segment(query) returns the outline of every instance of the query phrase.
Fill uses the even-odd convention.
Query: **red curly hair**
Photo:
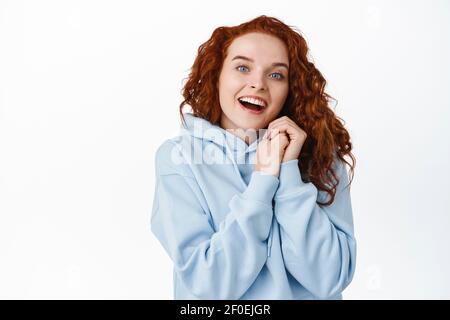
[[[299,166],[303,182],[312,182],[318,190],[326,191],[331,199],[324,203],[317,201],[319,205],[327,206],[333,203],[339,180],[332,167],[335,156],[350,166],[352,176],[348,187],[353,179],[354,168],[356,160],[351,152],[352,145],[348,131],[343,127],[342,120],[328,106],[329,99],[334,99],[324,91],[326,80],[312,62],[308,61],[307,55],[309,50],[305,40],[296,28],[285,24],[278,19],[262,15],[252,20],[233,27],[218,27],[212,34],[211,38],[199,47],[198,53],[186,82],[182,90],[183,100],[179,107],[180,115],[185,124],[183,113],[183,107],[186,103],[191,107],[194,115],[207,120],[213,124],[219,125],[222,110],[220,105],[217,87],[218,80],[228,48],[234,39],[242,35],[253,32],[258,32],[276,36],[286,44],[289,54],[290,67],[289,72],[289,92],[279,116],[287,116],[308,134],[299,157]],[[343,158],[348,154],[352,160],[352,166]],[[331,183],[329,172],[337,183]]]

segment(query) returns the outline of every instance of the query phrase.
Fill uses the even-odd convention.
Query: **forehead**
[[[239,55],[247,56],[247,57],[263,61],[264,60],[282,62],[289,63],[287,47],[282,40],[274,36],[261,33],[250,33],[238,37],[232,41],[227,51],[227,60],[231,60],[234,56]]]

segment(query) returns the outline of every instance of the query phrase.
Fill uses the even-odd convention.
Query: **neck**
[[[220,122],[221,127],[239,138],[243,141],[248,145],[252,144],[255,141],[259,138],[259,131],[257,130],[249,130],[241,128],[228,124],[226,120],[225,122],[223,116]]]

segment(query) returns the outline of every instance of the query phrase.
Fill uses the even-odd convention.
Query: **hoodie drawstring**
[[[225,136],[222,136],[223,142],[227,150],[226,155],[229,159],[230,158],[233,164],[234,169],[236,172],[240,180],[242,185],[243,185],[244,189],[247,188],[247,185],[240,174],[238,166],[234,158],[233,153],[230,148],[227,141]]]
[[[227,150],[227,154],[232,161],[234,169],[239,177],[241,182],[245,188],[247,187],[246,183],[243,180],[239,171],[237,164],[234,159],[233,154],[234,153],[230,151],[230,148],[227,142],[226,137],[222,137],[224,138],[224,144]],[[267,253],[267,257],[269,257],[271,253],[271,249],[273,240],[273,231],[272,233],[273,225],[273,219],[274,217],[272,215],[272,219],[268,238]]]
[[[224,144],[227,150],[227,156],[228,154],[230,159],[231,158],[232,162],[234,165],[233,166],[236,172],[239,177],[241,182],[246,189],[247,186],[246,184],[243,180],[239,171],[237,164],[234,159],[233,154],[234,153],[230,151],[230,148],[226,139],[227,138],[223,136],[224,142]],[[274,217],[272,215],[272,219],[268,238],[267,253],[267,257],[269,257],[271,253],[272,242],[273,238],[273,231],[272,233],[273,226],[273,219]]]
[[[267,257],[269,257],[271,253],[272,242],[273,234],[272,230],[273,228],[273,215],[272,217],[272,221],[270,229],[268,238],[267,251]]]

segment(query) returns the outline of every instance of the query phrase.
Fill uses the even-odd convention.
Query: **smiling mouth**
[[[255,111],[260,111],[265,108],[264,107],[259,105],[250,103],[245,101],[242,101],[238,99],[238,103],[240,103],[244,108],[249,109]]]

